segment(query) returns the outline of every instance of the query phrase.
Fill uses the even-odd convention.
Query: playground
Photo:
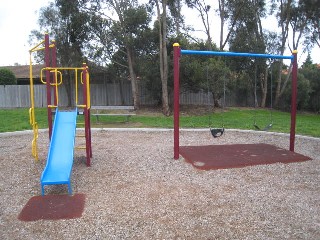
[[[0,133],[0,158],[1,176],[0,181],[1,239],[189,239],[316,239],[320,234],[319,178],[320,174],[319,160],[320,140],[316,138],[296,135],[297,58],[296,51],[290,56],[181,50],[178,44],[174,44],[174,129],[165,129],[91,128],[91,108],[89,70],[85,62],[81,67],[57,67],[55,41],[50,41],[47,33],[44,40],[30,50],[30,98],[29,121],[33,131]],[[272,123],[263,131],[240,130],[219,128],[182,130],[179,125],[180,108],[179,99],[179,59],[181,54],[200,55],[217,55],[289,59],[293,62],[290,134],[267,132]],[[32,52],[45,51],[45,67],[41,71],[41,82],[46,85],[48,129],[39,129],[35,108],[32,69]],[[67,71],[74,77],[75,92],[73,108],[64,108],[59,105],[59,90]],[[97,112],[93,115],[124,115],[128,118],[136,113],[109,114]],[[85,122],[77,122],[77,115],[82,115]],[[117,106],[129,110],[134,110],[133,106]],[[108,106],[95,106],[95,110],[104,109]]]
[[[138,131],[134,130],[108,130],[94,129],[92,133],[93,158],[91,168],[86,167],[83,151],[75,151],[72,184],[74,194],[84,194],[85,200],[84,209],[80,218],[56,220],[21,221],[17,218],[26,204],[32,197],[41,195],[39,179],[44,168],[49,143],[47,130],[39,132],[39,162],[35,162],[30,153],[30,143],[32,132],[0,133],[1,165],[0,197],[1,221],[1,239],[165,239],[293,239],[316,239],[320,234],[319,226],[320,220],[319,191],[320,169],[319,160],[320,142],[318,138],[296,136],[296,152],[311,157],[311,161],[285,164],[281,163],[205,171],[197,169],[183,159],[173,160],[173,130]],[[183,146],[195,146],[249,143],[268,143],[287,150],[289,146],[288,135],[253,131],[227,131],[223,137],[214,140],[207,128],[205,131],[181,131],[180,142]],[[46,195],[67,194],[67,185],[57,185],[47,188]]]

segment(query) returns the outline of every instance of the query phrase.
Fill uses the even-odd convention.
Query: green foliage
[[[319,48],[320,44],[319,25],[320,13],[320,7],[319,0],[299,0],[299,4],[301,11],[301,15],[302,15],[307,19],[308,29],[308,33],[306,36],[307,42],[306,40],[306,45],[310,47],[310,46],[314,44],[318,45]]]
[[[297,109],[300,110],[306,109],[308,108],[308,104],[309,102],[311,89],[309,80],[305,78],[303,74],[299,73],[298,74],[298,84],[297,88],[298,93],[297,98]],[[282,97],[282,108],[288,111],[290,110],[291,106],[291,95],[292,97],[291,91],[291,87],[288,87]]]
[[[42,31],[47,30],[57,40],[59,63],[65,66],[78,65],[88,59],[98,65],[106,66],[107,71],[103,80],[121,82],[126,81],[131,74],[139,77],[139,83],[146,85],[150,96],[155,97],[159,105],[162,100],[162,86],[160,77],[159,40],[159,21],[154,18],[157,14],[155,1],[151,1],[146,5],[135,0],[121,1],[103,1],[89,0],[79,1],[57,0],[40,10],[40,31],[33,31],[33,37],[43,39]],[[224,26],[228,26],[227,32],[230,51],[281,54],[281,47],[286,47],[287,40],[283,42],[280,36],[273,32],[265,31],[262,20],[269,10],[278,17],[280,27],[287,23],[285,30],[295,27],[294,32],[298,32],[303,21],[308,18],[307,26],[311,33],[314,20],[320,17],[316,0],[291,1],[281,1],[285,7],[279,8],[280,2],[273,0],[268,2],[264,0],[251,1],[245,0],[220,1],[224,6]],[[180,62],[181,90],[212,92],[215,102],[223,96],[223,83],[226,78],[226,91],[236,97],[237,104],[244,106],[253,106],[254,87],[257,87],[258,99],[260,99],[265,85],[260,81],[271,63],[264,59],[207,57],[208,56],[182,56]],[[172,52],[172,42],[179,42],[183,49],[208,50],[209,45],[216,51],[215,44],[191,37],[192,30],[183,24],[182,2],[169,0],[166,19],[168,27],[166,37],[169,72],[168,84],[169,96],[173,85]],[[298,108],[319,111],[320,107],[319,87],[319,69],[315,68],[310,58],[301,68],[299,78],[299,93]],[[184,3],[195,9],[199,8],[204,14],[213,14],[212,7],[204,1],[191,0]],[[284,90],[283,102],[286,109],[290,108],[290,84]],[[276,69],[273,75],[273,85],[275,90],[280,70]],[[270,87],[267,87],[267,99],[276,98],[270,94]],[[281,68],[281,64],[276,63],[276,68]]]
[[[302,67],[299,71],[304,77],[306,79],[309,81],[310,89],[309,96],[309,101],[307,106],[305,106],[305,109],[311,110],[316,112],[320,112],[320,69],[317,64],[313,64],[310,55],[303,64]]]
[[[17,80],[15,76],[12,71],[6,68],[0,68],[0,85],[15,85],[17,82]]]

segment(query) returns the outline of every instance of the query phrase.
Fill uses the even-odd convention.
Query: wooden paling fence
[[[117,83],[109,83],[107,84],[91,84],[91,104],[100,106],[117,105],[133,105],[131,86],[129,82],[121,85]],[[0,85],[0,108],[26,108],[30,107],[30,89],[29,85]],[[198,92],[182,92],[180,96],[180,101],[181,105],[213,105],[212,100],[212,94],[209,92],[209,99],[206,91],[200,91]],[[46,85],[34,85],[35,103],[35,107],[46,107]],[[157,99],[153,98],[152,94],[148,91],[146,87],[141,86],[140,91],[140,100],[142,105],[153,105],[157,104]],[[68,95],[64,87],[59,88],[59,106],[68,106]],[[226,103],[226,106],[240,106],[238,101],[232,96],[228,96]],[[75,94],[73,90],[69,96],[72,103],[74,102]],[[82,99],[82,91],[79,89],[79,99]],[[173,97],[170,95],[170,102],[172,102]]]

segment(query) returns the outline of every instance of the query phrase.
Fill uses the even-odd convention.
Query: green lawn
[[[268,131],[289,133],[290,129],[290,113],[282,112],[274,110],[271,111],[262,109],[252,110],[254,109],[236,108],[230,108],[224,112],[218,111],[215,113],[199,115],[188,114],[180,115],[180,126],[186,128],[198,128],[221,127],[237,129],[254,129],[254,123],[262,129],[269,124],[272,123],[272,128]],[[100,121],[96,123],[96,119],[92,116],[92,127],[144,127],[167,128],[173,128],[173,116],[166,117],[158,113],[154,113],[142,114],[138,114],[130,118],[129,123],[124,123],[125,117],[100,117]],[[28,109],[0,109],[0,132],[6,132],[30,129]],[[296,131],[297,134],[320,137],[320,114],[302,113],[297,114]],[[40,128],[47,128],[47,112],[46,108],[37,108],[35,111],[37,121]],[[80,117],[79,122],[83,122],[83,117]]]

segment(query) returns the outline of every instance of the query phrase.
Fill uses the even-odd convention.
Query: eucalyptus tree
[[[308,20],[305,14],[303,14],[303,10],[302,6],[298,0],[272,0],[272,7],[271,11],[275,12],[278,22],[278,26],[280,29],[279,38],[279,47],[278,54],[283,56],[288,46],[290,50],[297,50],[301,42],[306,35],[308,30]],[[292,63],[290,63],[288,74],[284,77],[282,76],[283,60],[278,60],[280,61],[278,74],[276,80],[275,103],[276,107],[279,104],[281,97],[284,93],[288,84],[290,77],[292,69]],[[291,40],[288,38],[291,34]]]
[[[242,13],[242,8],[246,6],[247,2],[244,0],[218,0],[218,14],[220,18],[220,28],[219,49],[223,51],[229,41],[232,34],[234,34],[237,22]],[[225,35],[225,27],[228,23],[227,32]]]
[[[207,4],[205,0],[186,0],[185,2],[189,8],[196,9],[199,14],[200,18],[205,30],[205,33],[207,37],[206,42],[208,51],[209,50],[213,50],[212,39],[211,33],[210,16],[211,5]]]
[[[139,56],[139,51],[138,47],[143,34],[149,29],[148,25],[151,19],[148,13],[146,5],[139,4],[137,0],[104,0],[100,1],[92,0],[88,10],[92,16],[91,27],[92,37],[93,39],[92,44],[97,50],[92,57],[102,57],[106,63],[112,61],[112,62],[123,68],[123,74],[127,74],[129,80],[130,78],[133,97],[134,108],[139,110],[140,104],[139,81],[137,77],[137,71],[138,71],[136,63]],[[117,59],[112,56],[116,54],[119,58]]]
[[[299,0],[299,5],[301,9],[301,13],[304,14],[308,22],[307,28],[308,32],[308,40],[307,45],[310,45],[310,42],[320,48],[320,0]]]
[[[34,30],[31,32],[30,41],[36,41],[43,40],[43,33],[47,32],[56,40],[57,52],[57,63],[63,66],[81,66],[84,60],[83,50],[84,44],[87,40],[89,28],[88,22],[89,16],[85,13],[81,11],[80,12],[81,4],[78,0],[56,0],[56,1],[49,3],[49,5],[40,9],[39,20],[38,19],[39,26],[39,30]],[[72,75],[66,71],[64,80],[68,98],[68,105],[72,106],[71,95],[71,90],[73,82]],[[43,57],[43,53],[39,55]]]
[[[164,115],[168,116],[170,115],[168,87],[168,54],[167,49],[168,19],[168,0],[150,0],[150,4],[156,8],[156,15],[157,21],[156,21],[158,32],[159,44],[160,76],[161,80],[162,98],[162,110]]]
[[[182,0],[168,0],[168,5],[173,21],[175,32],[176,37],[179,38],[181,35],[182,31],[184,28],[184,17],[181,12],[183,3]]]
[[[231,31],[229,39],[230,51],[245,52],[266,53],[266,33],[263,28],[262,23],[262,18],[266,15],[265,0],[257,0],[253,1],[245,0],[240,1],[233,1],[228,3],[228,11],[230,15],[229,21],[233,23],[234,30]],[[231,60],[234,69],[241,72],[246,71],[250,77],[248,82],[254,97],[254,105],[259,106],[257,92],[258,86],[260,86],[261,96],[260,106],[264,107],[268,88],[268,67],[265,59],[255,59],[243,58],[239,61],[234,59]]]

